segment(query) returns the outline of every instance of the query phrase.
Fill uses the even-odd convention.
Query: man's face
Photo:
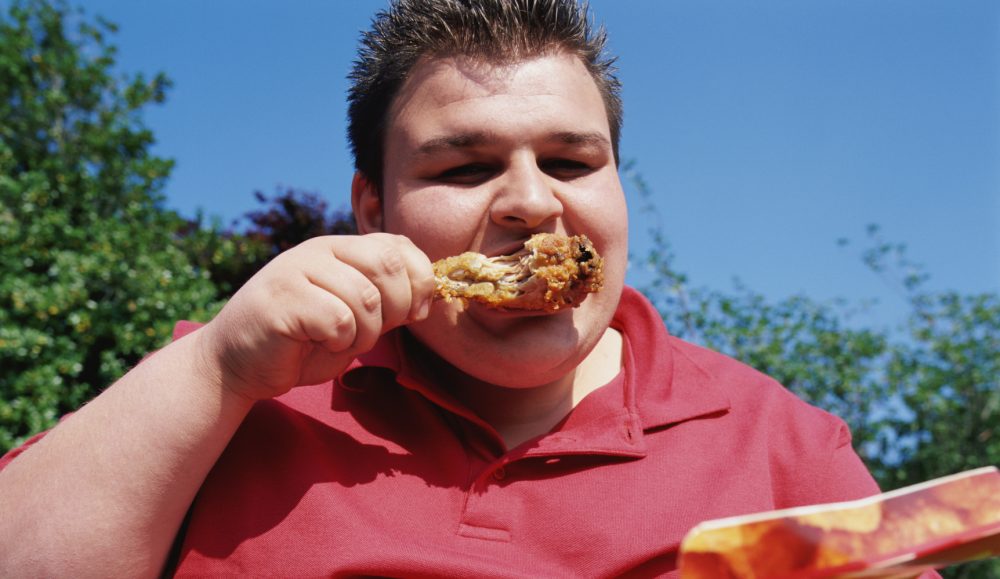
[[[407,236],[433,260],[471,250],[491,256],[514,252],[535,232],[586,234],[605,259],[605,289],[588,297],[579,308],[549,313],[492,310],[477,304],[435,303],[428,320],[409,326],[418,338],[454,366],[479,380],[510,387],[538,386],[563,378],[581,361],[602,336],[617,306],[627,263],[627,210],[613,155],[606,110],[596,84],[578,57],[557,53],[510,65],[492,65],[468,58],[426,59],[416,66],[390,109],[385,147],[382,230]]]

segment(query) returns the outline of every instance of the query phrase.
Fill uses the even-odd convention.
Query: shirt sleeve
[[[828,476],[841,478],[843,492],[847,494],[847,499],[861,497],[879,493],[880,489],[867,467],[854,449],[852,443],[852,437],[848,426],[839,417],[836,421],[837,426],[836,443],[832,449]]]
[[[772,480],[774,487],[776,508],[783,508],[852,500],[878,494],[881,489],[853,447],[849,427],[842,419],[798,399],[783,395],[784,400],[775,399],[778,428],[773,431]]]
[[[44,437],[47,431],[43,431],[31,437],[20,446],[14,448],[9,451],[0,458],[0,470],[2,470],[8,466],[16,457],[20,455]]]

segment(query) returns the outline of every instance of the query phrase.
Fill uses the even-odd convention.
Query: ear
[[[352,183],[351,194],[352,206],[359,234],[364,234],[383,231],[383,210],[381,196],[376,186],[360,172],[355,172]]]

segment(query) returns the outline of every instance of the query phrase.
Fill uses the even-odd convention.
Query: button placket
[[[484,487],[506,480],[509,474],[508,469],[510,465],[513,461],[508,457],[501,457],[483,471],[479,478],[480,484]]]
[[[481,470],[468,490],[458,530],[458,534],[464,537],[506,542],[512,540],[509,524],[511,515],[507,505],[506,493],[510,492],[502,482],[509,476],[507,467],[510,461],[501,458]]]

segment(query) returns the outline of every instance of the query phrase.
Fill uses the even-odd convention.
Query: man
[[[317,238],[290,250],[264,268],[205,327],[179,326],[181,338],[149,358],[42,439],[9,457],[0,478],[0,557],[7,575],[140,576],[169,571],[180,575],[577,576],[674,575],[678,542],[689,527],[706,518],[869,495],[878,489],[852,450],[844,423],[802,403],[768,379],[737,363],[671,338],[647,301],[624,285],[627,250],[626,204],[616,167],[621,112],[616,79],[584,12],[570,0],[402,0],[378,18],[364,40],[351,94],[351,137],[358,165],[351,197],[361,236]],[[470,250],[491,256],[508,253],[539,231],[588,235],[605,259],[604,288],[573,309],[529,313],[435,300],[431,261]]]

